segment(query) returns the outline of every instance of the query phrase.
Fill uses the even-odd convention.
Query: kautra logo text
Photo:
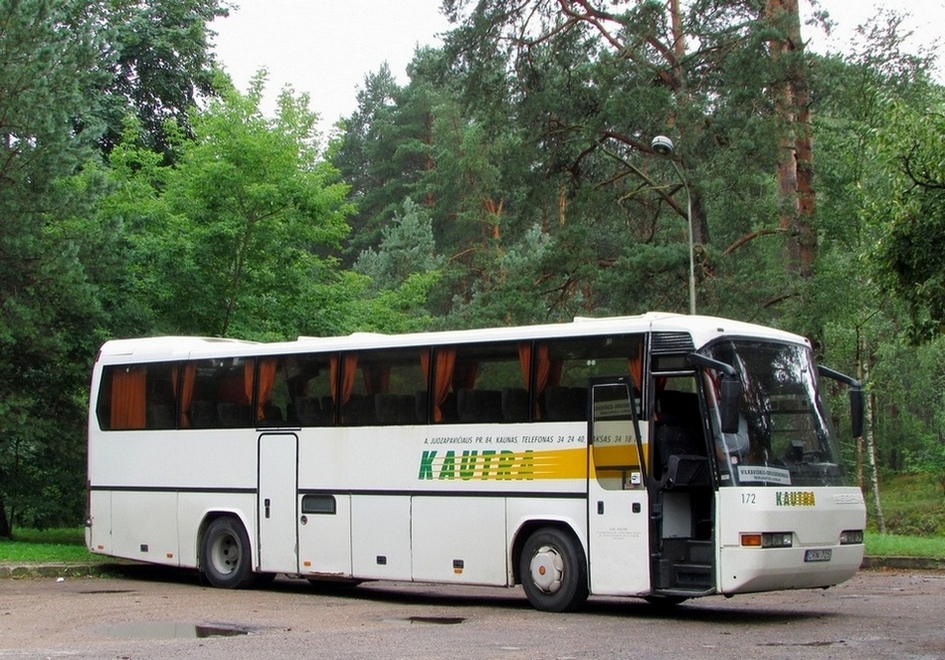
[[[463,450],[459,456],[455,450],[449,450],[439,457],[437,450],[424,450],[420,460],[418,480],[431,480],[435,479],[446,480],[458,478],[464,480],[493,480],[532,479],[534,470],[533,451],[515,452],[508,450]]]
[[[780,491],[776,493],[776,506],[816,506],[815,497],[815,493],[810,491],[790,492],[784,492]]]
[[[547,479],[562,480],[587,480],[588,469],[586,448],[581,447],[561,448],[563,449],[514,451],[510,450],[448,450],[441,453],[437,450],[424,450],[420,458],[418,479],[423,480],[543,480]]]

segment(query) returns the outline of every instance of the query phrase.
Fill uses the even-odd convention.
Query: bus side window
[[[146,429],[176,429],[176,414],[177,410],[175,378],[178,371],[175,364],[170,363],[148,364],[147,388],[146,397],[147,402],[146,419]]]
[[[528,421],[531,343],[501,343],[465,345],[458,346],[451,381],[455,400],[457,421],[461,423],[491,423]]]
[[[573,338],[553,340],[539,344],[537,353],[536,376],[536,388],[539,393],[539,411],[543,419],[553,421],[587,420],[587,386],[591,377],[631,376],[635,385],[634,392],[638,414],[641,406],[642,394],[640,387],[643,343],[643,335],[616,335],[609,336]]]
[[[286,424],[307,427],[333,425],[335,416],[330,375],[331,371],[329,355],[302,355],[278,357],[272,391],[264,405],[264,409],[276,409]]]
[[[103,428],[111,430],[133,430],[146,428],[147,410],[147,383],[148,365],[141,364],[107,367],[102,375],[108,386],[102,386],[99,404],[99,418]]]
[[[350,394],[345,392],[346,399],[343,403],[345,425],[407,425],[427,422],[428,395],[427,390],[429,361],[424,351],[411,348],[358,351],[355,363],[354,354],[346,354],[346,370],[355,369],[354,375],[345,375],[345,389],[350,388]]]
[[[289,401],[287,384],[285,376],[285,358],[263,357],[257,359],[256,370],[256,404],[255,419],[258,427],[277,427],[289,424],[287,409]]]
[[[99,426],[103,430],[112,430],[111,408],[113,372],[114,367],[105,367],[102,374],[98,394],[98,399],[96,403],[96,416]]]
[[[186,393],[182,398],[181,405],[189,415],[189,428],[230,428],[254,426],[254,417],[251,403],[253,391],[253,376],[255,369],[255,361],[251,358],[204,359],[195,363],[195,378],[190,400],[186,401]]]
[[[172,363],[124,365],[106,367],[103,372],[102,383],[96,409],[99,425],[106,430],[175,429],[176,400],[175,388],[176,365]]]

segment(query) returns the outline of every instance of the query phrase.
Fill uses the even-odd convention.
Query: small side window
[[[301,506],[301,513],[306,514],[333,515],[336,513],[336,502],[334,496],[329,494],[308,494],[303,496]]]

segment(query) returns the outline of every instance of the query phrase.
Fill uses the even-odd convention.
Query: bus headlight
[[[840,545],[863,544],[864,540],[864,534],[863,530],[846,530],[841,532],[839,540]]]
[[[785,548],[793,546],[793,533],[789,532],[770,532],[766,533],[741,533],[741,546],[746,547],[775,548]]]

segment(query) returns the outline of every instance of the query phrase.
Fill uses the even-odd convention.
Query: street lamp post
[[[651,142],[651,146],[657,154],[669,157],[672,165],[686,191],[687,199],[688,243],[689,267],[689,314],[696,315],[696,301],[694,259],[692,204],[692,195],[688,181],[677,163],[672,157],[674,150],[674,144],[668,136],[658,135]]]

